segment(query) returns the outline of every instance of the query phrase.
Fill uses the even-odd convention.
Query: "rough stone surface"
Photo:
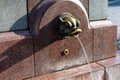
[[[102,21],[97,21],[91,22],[91,26],[93,29],[93,43],[94,57],[94,61],[95,61],[108,58],[115,56],[116,56],[117,46],[117,29],[116,25],[115,25],[108,21],[104,20]]]
[[[0,32],[5,31],[14,30],[27,29],[27,6],[26,8],[27,4],[26,6],[26,0],[0,0]]]
[[[90,66],[92,70],[91,69],[92,73],[93,77],[92,75],[93,79],[94,80],[104,80],[104,68],[101,66],[95,63],[91,63],[90,65],[85,65],[74,68],[61,71],[49,74],[43,75],[44,76],[39,76],[34,78],[28,79],[26,80],[91,80],[91,77],[89,67]]]
[[[32,77],[34,74],[34,65],[33,50],[33,44],[32,37],[31,37],[29,32],[27,31],[19,31],[17,32],[12,32],[0,33],[0,80],[23,80],[21,79]]]

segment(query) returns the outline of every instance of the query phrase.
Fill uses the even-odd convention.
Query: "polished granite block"
[[[92,75],[92,80],[104,80],[104,67],[101,66],[95,63],[91,63],[88,67],[88,65],[84,65],[77,67],[73,68],[60,71],[53,73],[48,74],[41,76],[36,77],[28,79],[26,80],[91,80],[91,76],[89,66],[91,67]]]
[[[90,22],[91,26],[93,30],[93,52],[94,56],[93,54],[94,58],[94,61],[105,59],[115,56],[116,56],[117,46],[117,29],[116,25],[112,24],[110,21],[104,20],[102,21],[96,21]]]
[[[29,15],[28,13],[29,22],[29,24],[28,22],[31,31],[33,31],[33,30],[35,26],[39,26],[41,16],[42,18],[45,12],[50,6],[51,5],[52,5],[57,2],[62,1],[60,0],[29,0],[27,1],[28,3],[28,11]],[[87,12],[88,12],[88,0],[80,0],[83,4],[84,5]]]
[[[83,4],[85,6],[86,10],[87,11],[89,15],[89,19],[92,21],[93,20],[100,20],[107,19],[107,11],[108,1],[106,0],[98,0],[100,1],[96,0],[80,0]],[[28,0],[28,9],[29,13],[33,12],[33,10],[34,12],[36,7],[40,7],[42,5],[38,5],[41,3],[45,1],[48,1],[46,0]],[[51,1],[56,1],[54,0],[48,0]],[[38,8],[37,9],[38,11]]]
[[[42,0],[28,0],[28,8],[29,12],[33,9],[39,4],[45,1],[46,2],[46,1],[50,2],[51,1],[58,1],[56,0],[44,0],[44,1]],[[82,2],[88,12],[88,0],[79,0]]]
[[[82,2],[84,7],[85,7],[85,8],[88,13],[89,7],[89,0],[78,0]]]
[[[15,30],[27,29],[28,28],[27,23],[27,5],[26,0],[0,0],[0,32],[6,31]]]
[[[118,56],[108,59],[97,62],[99,64],[105,67],[105,73],[106,77],[105,75],[105,80],[119,80],[120,78],[120,55],[116,55]]]
[[[33,46],[32,42],[33,42],[32,38],[29,32],[30,31],[15,31],[17,32],[12,32],[0,33],[0,80],[20,80],[31,77],[34,75],[34,65],[33,50]]]
[[[79,41],[78,38],[74,37],[67,37],[64,39],[60,39],[57,33],[56,26],[57,28],[55,21],[56,23],[56,17],[61,14],[67,11],[71,13],[75,16],[76,19],[80,20],[82,24],[80,24],[80,26],[83,31],[78,37],[80,38],[87,53],[89,62],[91,62],[93,61],[92,48],[92,29],[89,29],[88,23],[89,24],[88,20],[83,9],[78,6],[82,6],[77,4],[77,2],[69,1],[64,0],[66,1],[61,1],[57,2],[49,8],[41,18],[39,17],[41,21],[39,24],[39,26],[35,27],[38,29],[34,30],[38,32],[37,36],[34,36],[34,41],[35,65],[35,72],[36,76],[38,76],[61,70],[70,68],[74,66],[82,65],[87,63],[86,58]],[[68,55],[62,55],[60,54],[64,54],[65,49],[66,49],[70,52],[69,53]],[[63,6],[64,6],[64,8],[60,8]],[[50,16],[47,15],[51,14],[50,15]],[[79,15],[80,14],[82,15]]]

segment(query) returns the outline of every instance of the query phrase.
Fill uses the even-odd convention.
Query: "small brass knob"
[[[64,50],[64,55],[68,55],[69,54],[69,50],[67,49]]]
[[[70,54],[68,53],[70,53],[68,49],[64,49],[64,50],[61,54],[61,56],[66,56]]]
[[[63,38],[67,36],[72,36],[77,35],[81,32],[83,31],[77,27],[81,26],[80,25],[80,21],[74,18],[72,14],[68,13],[64,13],[62,14],[58,17],[57,26],[57,31],[58,35],[62,37]]]

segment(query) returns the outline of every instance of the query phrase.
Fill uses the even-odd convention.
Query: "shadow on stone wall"
[[[27,29],[28,29],[27,20],[27,15],[25,15],[19,19],[14,23],[10,29],[11,31],[18,30],[23,30],[24,28],[24,30]]]
[[[5,42],[1,42],[0,49],[1,47],[0,52],[0,76],[2,80],[2,77],[6,77],[1,75],[3,75],[3,73],[9,74],[11,75],[7,75],[6,78],[8,77],[12,77],[10,78],[17,76],[17,77],[23,75],[21,79],[25,78],[29,76],[30,77],[34,76],[34,66],[35,68],[34,63],[35,65],[34,61],[35,59],[34,57],[35,53],[43,49],[49,45],[53,43],[58,40],[58,38],[53,36],[52,37],[48,35],[53,35],[54,33],[51,32],[50,34],[46,31],[49,29],[52,31],[52,29],[51,29],[47,26],[45,27],[40,30],[40,35],[42,36],[34,36],[34,38],[32,38],[32,34],[28,31],[18,31],[14,32],[17,36],[15,37],[19,39],[7,41]],[[22,39],[19,38],[21,36],[26,38]],[[10,37],[13,35],[9,36],[5,35],[7,36],[5,37]]]
[[[33,76],[34,72],[34,66],[33,51],[33,38],[32,40],[31,36],[28,31],[16,31],[15,33],[13,32],[4,33],[2,34],[7,36],[5,37],[9,37],[6,39],[11,39],[9,40],[2,40],[5,42],[0,42],[0,79],[5,80],[22,80],[24,78]],[[11,38],[13,37],[14,39],[12,40]],[[6,35],[8,34],[10,34],[10,35]]]
[[[29,30],[15,31],[1,34],[4,35],[6,35],[7,38],[4,38],[9,40],[7,42],[6,39],[4,43],[4,39],[0,44],[0,79],[5,79],[9,78],[13,80],[15,79],[17,80],[17,77],[19,77],[19,79],[22,79],[34,76],[34,69],[35,65],[34,67],[35,62],[34,64],[35,56],[34,58],[35,53],[43,49],[47,46],[53,43],[58,40],[59,40],[59,39],[56,33],[56,28],[53,26],[54,27],[49,27],[48,25],[52,26],[53,25],[55,25],[55,20],[52,21],[48,24],[44,26],[39,30],[39,34],[37,35],[36,35],[32,32],[30,32]],[[21,18],[12,26],[11,30],[12,30],[17,28],[17,25],[22,25],[22,21],[25,19],[26,15]],[[15,40],[11,40],[11,37],[15,38]],[[12,35],[7,35],[7,34],[11,34]],[[6,74],[8,75],[3,75]],[[32,26],[34,26],[33,24]]]

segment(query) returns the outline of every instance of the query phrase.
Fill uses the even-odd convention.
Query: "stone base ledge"
[[[43,75],[44,76],[39,76],[34,78],[28,79],[26,80],[91,80],[90,72],[89,67],[88,65],[84,65],[74,68],[70,69],[57,72],[49,74]],[[92,72],[92,73],[94,80],[102,80],[102,79],[104,75],[104,67],[101,66],[95,63],[91,63],[90,65]]]

